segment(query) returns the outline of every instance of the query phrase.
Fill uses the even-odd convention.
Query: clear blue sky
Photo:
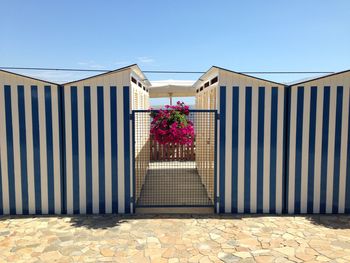
[[[1,34],[0,49],[0,66],[94,68],[105,68],[112,69],[135,63],[145,70],[188,70],[205,71],[212,65],[217,65],[238,71],[279,71],[283,70],[298,71],[338,71],[350,68],[350,0],[306,0],[282,1],[278,0],[228,1],[165,0],[161,1],[89,1],[85,0],[33,1],[3,0],[1,4],[0,29]],[[31,72],[30,74],[59,81],[71,80],[83,74],[48,72]],[[165,79],[196,79],[199,75],[162,75],[148,74],[150,80]],[[278,81],[290,81],[304,76],[261,76]]]

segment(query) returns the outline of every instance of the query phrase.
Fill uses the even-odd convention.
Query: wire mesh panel
[[[150,117],[149,112],[140,111],[142,112],[134,112],[133,122],[134,150],[134,163],[133,161],[134,167],[134,171],[135,185],[134,194],[135,200],[139,200],[141,189],[145,182],[146,177],[149,169],[150,159]]]
[[[179,143],[169,142],[165,143],[161,143],[150,135],[150,125],[152,118],[149,111],[133,111],[134,161],[134,173],[135,187],[134,194],[136,207],[193,206],[214,206],[215,179],[216,129],[216,110],[191,110],[186,119],[193,123],[194,131],[193,140],[189,143],[183,145]]]

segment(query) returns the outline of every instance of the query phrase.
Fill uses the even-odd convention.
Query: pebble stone
[[[84,215],[80,216],[35,216],[18,216],[14,217],[4,216],[0,217],[0,262],[132,262],[167,263],[196,262],[200,263],[221,262],[229,263],[238,262],[350,262],[350,216],[342,215],[291,216],[221,215],[198,216],[192,215],[132,215],[128,216],[114,215]]]

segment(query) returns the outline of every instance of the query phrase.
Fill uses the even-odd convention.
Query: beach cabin
[[[287,213],[350,213],[350,152],[349,141],[350,135],[349,124],[349,106],[350,70],[308,80],[291,83],[288,92],[288,99],[289,103],[287,116],[288,126],[286,137],[286,156],[287,160],[286,175],[286,201],[285,208]]]
[[[350,71],[346,71],[288,84],[271,81],[213,66],[196,81],[150,81],[136,64],[62,85],[0,70],[0,214],[84,214],[165,212],[170,213],[266,213],[270,214],[329,213],[350,213],[350,186],[349,107]],[[185,144],[173,141],[160,143],[150,131],[155,117],[159,110],[149,110],[151,98],[170,97],[170,104],[176,105],[172,98],[188,96],[195,98],[195,108],[180,116],[186,125],[190,125],[193,132]]]
[[[61,94],[59,85],[49,82],[13,73],[0,70],[0,214],[51,214],[55,213],[59,214],[63,211],[64,203],[63,189],[64,184],[63,137],[63,123],[61,103]]]
[[[196,107],[202,109],[218,109],[219,119],[217,145],[217,175],[217,211],[228,213],[281,213],[283,206],[283,187],[284,165],[283,154],[276,154],[283,153],[285,109],[285,98],[286,88],[283,84],[265,80],[218,67],[212,66],[194,85],[196,92]]]
[[[130,113],[135,109],[147,109],[150,83],[136,64],[117,70],[60,85],[0,70],[0,114],[1,118],[0,133],[0,191],[0,214],[60,214],[111,213],[129,213],[132,195],[131,130]]]

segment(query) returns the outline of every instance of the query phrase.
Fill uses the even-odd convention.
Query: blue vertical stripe
[[[218,177],[217,173],[218,175],[217,168],[218,168],[217,159],[218,149],[217,144],[217,140],[218,130],[217,132],[218,124],[218,112],[216,111],[214,115],[215,120],[214,131],[215,129],[214,136],[214,205],[215,213],[219,213],[220,211],[219,212],[220,207],[217,206],[217,202],[219,202],[219,198],[217,189],[218,185],[218,181],[217,183]]]
[[[347,150],[346,169],[346,181],[345,200],[345,213],[350,213],[350,126],[350,103],[349,103],[348,126],[348,135],[347,133],[348,139]],[[345,134],[344,136],[346,136]]]
[[[59,116],[58,114],[59,120],[59,142],[60,160],[61,170],[60,168],[61,173],[60,180],[61,204],[61,208],[62,214],[66,214],[67,213],[66,208],[66,174],[65,153],[65,123],[64,94],[64,87],[62,86],[58,86],[58,104]]]
[[[3,215],[3,191],[2,188],[3,190],[2,186],[3,188],[2,183],[2,172],[1,157],[1,151],[0,154],[0,191],[1,189],[0,196],[0,215]]]
[[[93,205],[92,190],[92,163],[91,128],[91,90],[89,86],[85,86],[84,89],[84,110],[85,138],[85,159],[86,181],[86,213],[88,214],[92,214],[93,212],[93,208],[92,210]]]
[[[98,85],[97,89],[98,111],[98,141],[99,175],[99,212],[101,213],[105,213],[105,157],[104,136],[104,104],[103,87]]]
[[[118,145],[117,140],[118,136],[117,125],[117,89],[115,86],[111,86],[110,89],[110,96],[111,120],[111,159],[112,165],[111,169],[112,175],[112,213],[118,213]]]
[[[34,156],[33,154],[34,164],[34,176],[35,198],[35,202],[36,214],[38,214],[42,213],[41,206],[41,180],[40,157],[40,135],[39,120],[38,99],[38,95],[37,86],[31,86],[32,108],[32,122],[33,144],[33,150]]]
[[[249,214],[250,210],[250,197],[251,175],[251,124],[252,96],[252,87],[246,87],[246,98],[245,121],[245,149],[244,154],[245,158],[244,169],[244,212]]]
[[[73,213],[75,214],[79,214],[80,210],[80,202],[79,179],[79,146],[78,123],[78,110],[77,91],[77,87],[75,86],[71,86],[71,112],[72,116],[71,120],[72,146],[72,155],[73,177]]]
[[[135,119],[135,114],[136,114],[133,110],[131,116],[132,124],[132,128],[133,126],[132,133],[132,142],[131,140],[132,146],[132,164],[133,182],[133,192],[134,200],[133,205],[136,205],[138,200],[136,198],[136,171],[135,173],[136,167],[135,168],[136,164],[135,157],[136,152],[135,148],[136,142],[136,135],[135,137],[136,132]]]
[[[226,87],[224,86],[220,86],[220,145],[219,143],[220,150],[219,148],[220,156],[220,163],[219,168],[220,172],[219,177],[219,196],[220,194],[219,212],[224,213],[225,211],[225,176],[226,144]]]
[[[54,186],[54,165],[53,148],[53,144],[52,121],[52,109],[51,92],[51,88],[50,86],[46,86],[44,87],[45,93],[45,108],[46,130],[46,136],[47,164],[47,176],[48,198],[48,208],[49,214],[53,214],[55,213]]]
[[[125,213],[130,213],[130,159],[130,110],[129,112],[130,106],[130,91],[129,86],[124,86],[123,89],[123,112],[124,122],[123,120],[124,127],[123,132],[124,130],[124,161],[125,167],[124,171],[125,175],[125,184],[124,182],[125,190]]]
[[[238,203],[238,153],[238,147],[239,125],[239,87],[235,86],[234,85],[232,92],[232,162],[232,183],[231,187],[232,191],[231,197],[232,201],[232,213],[237,213]],[[225,102],[224,105],[226,104]]]
[[[22,206],[23,214],[27,214],[29,213],[28,202],[28,190],[27,157],[27,153],[26,130],[26,120],[25,103],[24,86],[20,84],[17,88],[18,92],[18,105],[19,121],[20,151],[21,173],[21,182],[22,190],[21,188],[22,200]]]
[[[314,199],[313,201],[314,193],[314,177],[315,155],[315,148],[316,126],[316,121],[317,99],[317,88],[318,87],[315,86],[311,87],[310,104],[310,108],[309,141],[309,147],[308,152],[309,150],[308,169],[308,185],[307,183],[308,188],[307,193],[307,213],[313,213],[313,207]]]
[[[12,109],[11,104],[12,106],[11,97],[11,86],[5,84],[4,89],[5,103],[6,129],[7,141],[8,175],[8,184],[9,192],[10,210],[10,214],[16,214],[16,205],[15,186],[14,163],[14,159],[13,138],[13,134],[12,113]]]
[[[321,178],[320,201],[320,213],[325,213],[326,211],[326,205],[327,183],[327,177],[328,155],[328,143],[329,123],[330,91],[330,87],[325,85],[324,90],[323,113],[322,137],[322,146],[321,169]]]
[[[269,184],[270,182],[269,203],[269,207],[270,213],[275,213],[276,211],[276,170],[277,148],[277,123],[278,101],[278,88],[276,87],[272,87],[271,94],[271,110],[270,137],[270,179]]]
[[[334,166],[333,188],[333,201],[332,212],[334,213],[338,213],[339,203],[339,183],[340,171],[341,145],[341,141],[342,133],[341,135],[342,117],[343,95],[343,87],[338,85],[337,89],[336,110],[336,122],[335,133]]]
[[[263,200],[264,192],[263,194],[264,164],[264,127],[265,97],[265,87],[259,87],[258,90],[258,131],[257,154],[257,201],[256,199],[257,207],[257,213],[263,213]]]
[[[295,195],[294,210],[296,214],[300,213],[301,199],[301,185],[302,163],[302,159],[303,127],[303,123],[304,101],[304,87],[298,87],[297,90],[297,100],[296,133],[296,141],[295,172]]]
[[[283,160],[282,183],[282,212],[284,213],[288,213],[288,196],[289,192],[288,188],[289,184],[289,180],[288,179],[289,175],[288,170],[289,172],[289,159],[290,151],[289,153],[290,147],[290,116],[291,112],[290,110],[291,88],[289,87],[285,87],[284,100],[284,115],[283,126],[283,154],[282,152]]]

